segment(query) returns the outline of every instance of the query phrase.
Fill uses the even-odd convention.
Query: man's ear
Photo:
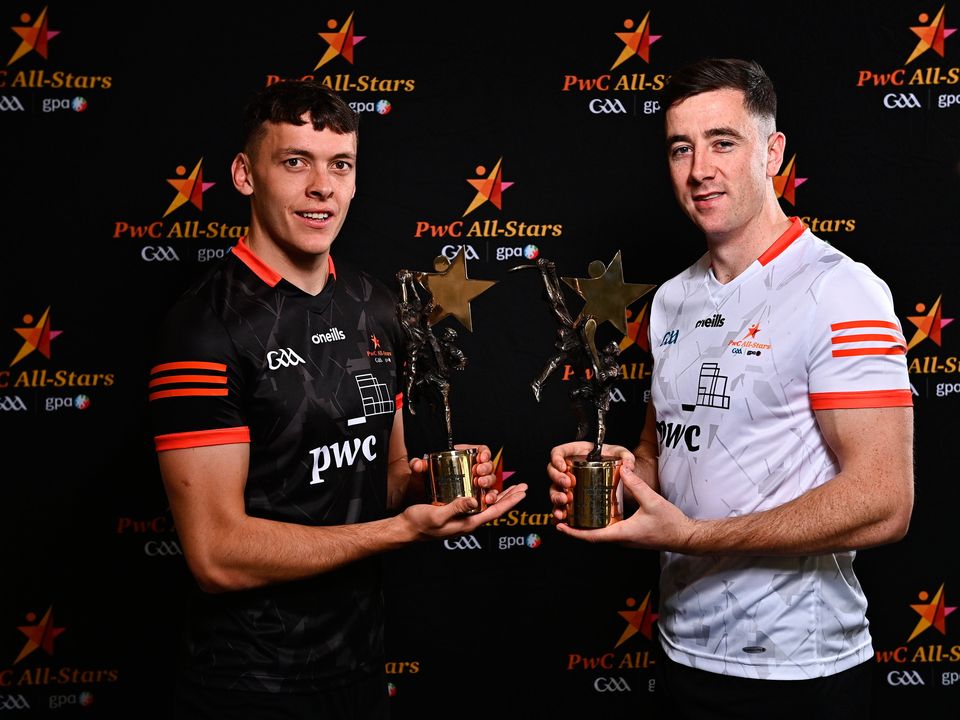
[[[232,163],[231,168],[231,173],[234,186],[241,194],[248,196],[254,194],[254,189],[252,167],[252,161],[249,156],[242,152],[237,154]]]
[[[783,161],[785,150],[785,135],[779,131],[775,131],[770,135],[768,140],[767,161],[767,176],[771,178],[779,174]]]

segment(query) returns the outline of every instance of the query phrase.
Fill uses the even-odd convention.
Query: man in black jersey
[[[245,113],[244,146],[231,165],[234,185],[252,203],[249,235],[177,301],[164,322],[150,379],[150,408],[161,473],[187,563],[196,581],[176,704],[178,717],[244,718],[305,717],[383,718],[388,712],[383,647],[383,612],[378,555],[409,543],[464,534],[505,513],[526,496],[524,483],[496,493],[489,447],[480,446],[475,473],[489,507],[472,515],[477,500],[465,497],[439,507],[422,498],[425,461],[406,457],[401,410],[403,335],[396,314],[396,297],[378,280],[331,257],[330,248],[344,221],[356,188],[357,116],[338,96],[315,81],[272,84],[254,97]]]

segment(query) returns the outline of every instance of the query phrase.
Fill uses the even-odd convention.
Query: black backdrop
[[[249,209],[228,178],[241,106],[252,91],[279,78],[314,76],[340,88],[362,113],[358,193],[333,255],[359,262],[389,283],[398,268],[431,269],[433,257],[466,244],[470,277],[500,281],[473,302],[473,333],[459,333],[471,365],[454,379],[453,414],[456,439],[490,445],[506,483],[528,482],[529,496],[508,518],[456,542],[424,544],[387,556],[389,674],[396,718],[548,712],[560,718],[652,708],[657,562],[655,554],[574,543],[551,529],[544,468],[549,448],[575,432],[563,373],[553,376],[536,404],[528,384],[550,356],[555,328],[535,273],[507,273],[534,251],[555,261],[562,275],[586,277],[588,263],[622,254],[626,282],[661,283],[703,253],[702,239],[674,205],[666,174],[659,89],[677,64],[707,54],[760,60],[776,83],[792,175],[782,177],[782,207],[889,281],[907,340],[916,412],[917,504],[909,536],[896,545],[861,552],[856,566],[870,598],[880,717],[930,710],[953,699],[960,677],[960,627],[950,614],[957,597],[954,393],[960,392],[954,312],[960,156],[960,4],[953,2],[719,4],[605,3],[565,11],[500,3],[453,5],[270,2],[242,10],[235,3],[128,4],[19,1],[0,10],[0,115],[4,172],[0,384],[4,469],[0,490],[3,590],[0,600],[0,709],[18,714],[163,717],[169,705],[172,655],[187,578],[145,424],[147,353],[158,318],[178,293],[243,231]],[[643,321],[649,296],[631,306],[631,337],[625,338],[607,440],[632,445],[640,430],[650,378]],[[500,208],[489,201],[466,213],[477,192],[466,181],[486,176],[501,159],[504,187]],[[330,44],[319,34],[340,32],[350,18],[357,44],[317,67]],[[646,16],[650,42],[612,68],[626,44],[616,34],[637,30]],[[199,167],[203,186],[175,208],[176,182]],[[409,443],[417,450],[422,428],[414,422]],[[920,46],[924,25],[942,29]]]

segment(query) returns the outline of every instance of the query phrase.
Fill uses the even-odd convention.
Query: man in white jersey
[[[783,160],[786,136],[775,128],[776,98],[771,81],[758,64],[732,58],[696,61],[673,74],[665,90],[667,155],[674,192],[682,209],[706,236],[707,252],[693,265],[658,288],[651,307],[650,338],[654,364],[651,398],[638,447],[605,446],[605,452],[623,459],[622,482],[638,509],[622,521],[598,530],[574,530],[564,522],[573,479],[566,458],[588,452],[591,443],[573,442],[553,448],[548,470],[558,531],[576,538],[661,551],[659,686],[671,718],[835,717],[868,719],[873,652],[866,613],[867,601],[852,568],[855,550],[897,541],[906,534],[913,506],[913,419],[904,340],[887,285],[871,271],[812,234],[798,218],[785,216],[772,185]]]

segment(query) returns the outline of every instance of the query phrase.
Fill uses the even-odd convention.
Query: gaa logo
[[[25,111],[23,104],[17,96],[12,96],[0,95],[0,111]]]
[[[613,98],[594,98],[589,102],[588,106],[591,113],[596,114],[626,114],[627,110],[619,99]]]
[[[444,541],[443,545],[445,549],[452,550],[477,550],[481,549],[481,546],[477,539],[472,535],[467,535],[456,538],[449,538]]]
[[[920,674],[916,670],[906,671],[896,671],[890,671],[887,675],[887,681],[890,686],[924,686],[925,684]]]
[[[888,93],[883,98],[883,103],[886,108],[894,109],[920,108],[921,104],[914,93]]]
[[[632,690],[623,677],[598,677],[593,684],[594,690],[599,693],[614,692],[629,692]]]

